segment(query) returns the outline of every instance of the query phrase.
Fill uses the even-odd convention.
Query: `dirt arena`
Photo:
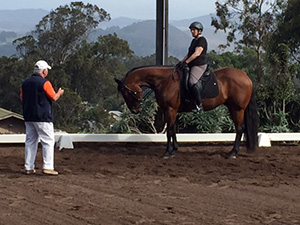
[[[75,143],[75,148],[55,152],[55,161],[56,169],[61,173],[57,177],[42,175],[41,170],[41,151],[39,150],[36,164],[38,173],[34,175],[23,175],[24,145],[0,145],[0,224],[34,224],[90,224],[117,225],[138,224],[227,225],[262,224],[281,225],[300,224],[300,146],[292,145],[274,145],[270,148],[260,148],[254,153],[248,154],[243,146],[237,159],[227,159],[223,156],[231,150],[231,145],[193,144],[180,144],[180,150],[175,158],[166,160],[161,158],[165,148],[164,144],[147,143],[143,144],[139,143],[106,144],[102,143]]]

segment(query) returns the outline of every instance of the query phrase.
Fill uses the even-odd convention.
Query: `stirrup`
[[[203,111],[203,109],[202,104],[197,105],[196,103],[196,109],[193,109],[192,112],[194,112],[198,113]]]

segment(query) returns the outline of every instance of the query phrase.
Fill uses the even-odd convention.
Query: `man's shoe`
[[[58,175],[58,172],[54,170],[47,169],[43,169],[42,173],[43,171],[43,174],[52,175]]]
[[[25,170],[25,174],[28,175],[37,173],[36,172],[36,170],[34,169],[30,170]]]

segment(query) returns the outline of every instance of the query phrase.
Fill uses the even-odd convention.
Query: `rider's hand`
[[[180,63],[179,61],[176,65],[176,68],[183,70],[183,69],[187,69],[188,68],[188,64],[185,62],[180,61]]]

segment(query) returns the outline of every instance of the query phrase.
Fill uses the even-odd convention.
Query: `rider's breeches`
[[[192,86],[197,83],[200,78],[201,78],[205,71],[207,67],[207,64],[199,66],[193,66],[190,70],[189,85]]]

